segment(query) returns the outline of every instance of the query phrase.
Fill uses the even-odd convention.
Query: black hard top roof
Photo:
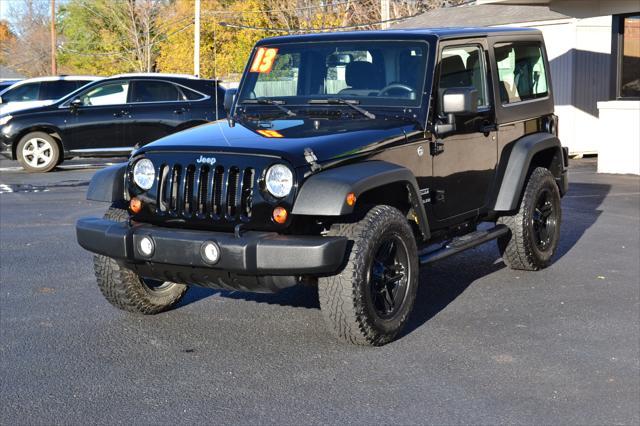
[[[536,29],[516,27],[471,27],[467,28],[461,27],[444,27],[425,29],[418,28],[364,31],[332,32],[289,35],[265,38],[258,42],[258,45],[273,43],[296,42],[328,41],[345,40],[418,40],[449,39],[479,37],[487,37],[516,34],[521,35],[541,35],[540,31]]]

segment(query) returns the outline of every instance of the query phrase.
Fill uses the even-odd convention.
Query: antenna
[[[217,21],[215,21],[213,29],[213,74],[215,82],[214,84],[215,98],[215,109],[216,121],[220,120],[219,119],[219,112],[218,95],[219,81],[217,73],[217,57],[216,36],[216,32]]]

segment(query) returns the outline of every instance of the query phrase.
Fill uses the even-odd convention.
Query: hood
[[[50,105],[55,101],[51,100],[38,100],[36,101],[31,101],[11,102],[4,104],[0,104],[0,114],[7,114],[19,111]]]
[[[415,124],[393,119],[363,120],[353,119],[344,120],[332,119],[318,119],[293,117],[280,120],[256,120],[237,122],[232,126],[226,119],[203,125],[162,138],[139,149],[134,155],[152,151],[176,151],[221,152],[271,155],[286,159],[295,167],[306,165],[304,153],[305,148],[311,148],[320,163],[374,150],[406,138],[405,134],[416,129]]]

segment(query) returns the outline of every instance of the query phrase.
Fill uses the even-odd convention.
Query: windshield
[[[321,100],[342,100],[368,107],[419,107],[424,86],[428,47],[427,42],[403,41],[333,41],[325,42],[274,44],[262,46],[255,50],[250,60],[249,67],[240,91],[239,104],[265,105],[251,100],[260,99],[275,99],[288,106],[316,104]]]

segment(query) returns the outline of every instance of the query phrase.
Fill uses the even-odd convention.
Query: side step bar
[[[448,257],[463,251],[477,246],[500,237],[509,233],[509,228],[504,225],[497,225],[490,229],[477,231],[455,238],[434,250],[418,252],[419,260],[421,265],[429,264]]]

